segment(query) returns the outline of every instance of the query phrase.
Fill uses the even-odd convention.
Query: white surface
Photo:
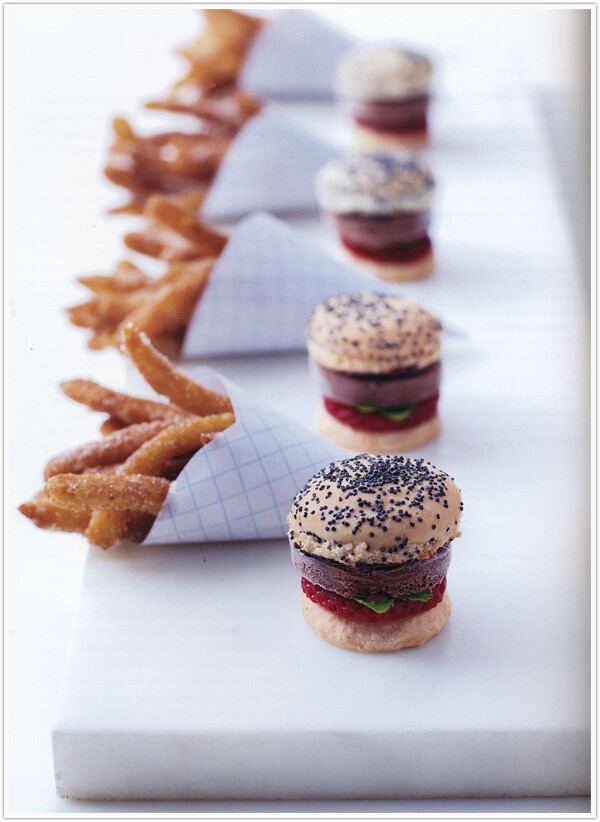
[[[494,472],[455,474],[466,496],[465,537],[457,543],[450,579],[455,609],[448,631],[465,630],[458,608],[483,614],[481,641],[491,626],[476,586],[483,581],[493,587],[501,558],[514,558],[515,531],[490,499],[498,486],[506,494],[523,470],[533,479],[556,445],[556,459],[535,496],[528,496],[527,552],[522,561],[530,571],[542,555],[565,559],[560,540],[570,548],[564,586],[553,567],[541,569],[548,596],[535,589],[531,604],[501,611],[498,669],[503,669],[514,648],[501,638],[507,610],[510,632],[522,625],[518,646],[531,641],[535,654],[521,674],[526,687],[541,686],[536,721],[555,695],[559,706],[570,692],[578,702],[564,719],[574,727],[581,726],[583,706],[588,676],[585,667],[567,678],[567,665],[585,659],[589,605],[577,586],[588,565],[586,512],[580,511],[581,536],[562,533],[555,512],[565,508],[554,468],[569,456],[568,477],[588,487],[587,400],[586,330],[573,257],[550,178],[545,142],[531,106],[506,82],[514,66],[524,67],[524,77],[552,82],[566,55],[579,53],[569,24],[580,12],[510,7],[501,10],[382,7],[376,9],[344,8],[342,24],[371,38],[398,25],[408,40],[441,49],[446,99],[438,99],[440,147],[430,158],[444,190],[434,234],[445,267],[433,283],[440,308],[454,291],[465,291],[461,317],[476,305],[477,313],[466,326],[472,353],[455,365],[482,378],[470,393],[483,395],[488,412],[511,388],[514,397],[505,421],[518,428],[523,404],[541,409],[529,441],[535,460],[525,466],[516,441],[503,443],[503,425],[468,429],[450,418],[452,388],[447,367],[442,408],[447,423],[462,432],[459,442],[445,438],[442,468],[453,469],[453,450],[464,447],[487,464],[487,450],[495,457]],[[69,632],[78,597],[84,550],[80,538],[41,533],[12,510],[36,489],[45,457],[95,435],[97,420],[59,396],[55,384],[64,377],[89,375],[117,386],[124,373],[116,355],[92,355],[84,349],[82,335],[67,325],[60,309],[82,297],[71,281],[76,273],[107,268],[119,255],[124,222],[101,217],[102,209],[119,195],[98,176],[111,114],[132,112],[140,100],[159,93],[181,68],[168,49],[196,32],[196,18],[191,9],[27,6],[7,8],[7,272],[10,278],[7,311],[10,327],[8,414],[10,481],[7,485],[8,681],[8,808],[15,813],[107,811],[410,811],[584,811],[590,800],[333,803],[81,803],[58,799],[54,792],[49,736]],[[215,362],[218,368],[280,407],[290,385],[307,413],[313,397],[295,391],[294,376],[304,374],[303,358],[286,360],[285,382],[272,380],[273,357]],[[472,524],[483,512],[493,526],[492,539],[476,542]],[[503,360],[508,341],[529,330],[528,345]],[[464,46],[479,62],[475,71],[455,60]],[[546,674],[554,658],[549,696],[537,666],[542,651],[548,655],[540,670]],[[485,682],[471,694],[480,713],[491,683]],[[528,693],[505,692],[522,707],[534,701]],[[568,638],[567,628],[583,621],[584,632]],[[565,612],[565,623],[557,626],[556,598]],[[502,102],[483,106],[483,92]],[[469,222],[477,212],[482,215],[475,233]],[[424,286],[410,289],[416,300],[425,295]],[[481,304],[493,300],[494,310],[481,314]],[[526,633],[537,618],[544,630]],[[314,223],[297,222],[318,237]],[[289,618],[299,617],[292,600]],[[290,566],[288,584],[297,584]],[[478,367],[488,357],[489,370]],[[464,78],[460,88],[449,81]]]

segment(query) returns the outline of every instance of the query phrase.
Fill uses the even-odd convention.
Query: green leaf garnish
[[[369,601],[358,598],[352,598],[357,602],[380,614],[386,612],[392,608],[396,601],[396,600],[392,598],[379,602]],[[431,591],[423,591],[400,598],[408,600],[427,602],[431,599],[433,595]]]
[[[377,413],[388,417],[396,421],[401,421],[407,418],[412,412],[416,406],[414,404],[408,406],[393,408],[389,408],[383,409],[368,405],[354,405],[353,407],[363,413]]]
[[[411,600],[426,602],[430,600],[433,595],[431,591],[425,591],[416,593],[403,598]]]
[[[389,417],[394,420],[399,421],[406,419],[411,413],[415,407],[415,405],[411,405],[403,408],[395,409],[388,409],[381,411],[384,415]]]
[[[376,602],[355,598],[355,602],[356,601],[364,605],[370,609],[378,613],[384,613],[393,607],[395,600],[393,599],[389,599],[382,602]]]

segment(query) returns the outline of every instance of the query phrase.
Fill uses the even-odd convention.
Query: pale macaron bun
[[[422,423],[406,430],[377,433],[358,430],[342,423],[328,412],[322,404],[317,410],[317,422],[320,433],[332,443],[350,451],[383,454],[405,453],[417,450],[440,435],[442,427],[441,418],[437,411],[433,417]]]
[[[316,306],[309,320],[306,332],[307,348],[321,385],[324,400],[318,410],[318,425],[323,436],[344,449],[374,453],[397,453],[416,449],[440,435],[441,422],[437,407],[441,377],[441,346],[442,326],[438,319],[418,304],[398,296],[366,292],[337,295]]]
[[[428,58],[415,52],[406,50],[391,44],[375,44],[358,47],[349,51],[339,63],[334,80],[335,91],[340,97],[350,100],[383,101],[392,102],[414,98],[429,93],[432,76],[432,65]]]
[[[288,519],[292,563],[302,576],[302,612],[307,623],[320,637],[340,647],[363,652],[384,652],[422,645],[442,630],[450,615],[450,602],[446,593],[446,577],[451,557],[451,543],[458,536],[462,510],[461,492],[451,477],[425,460],[404,457],[362,454],[355,457],[335,462],[318,472],[295,497]]]
[[[423,645],[439,633],[448,621],[451,611],[451,603],[447,594],[435,608],[420,615],[401,621],[378,624],[345,619],[315,603],[302,594],[301,599],[302,613],[307,624],[319,637],[341,648],[367,653],[392,652]]]
[[[413,152],[423,152],[431,146],[431,139],[428,131],[419,131],[397,134],[374,131],[355,122],[352,127],[353,144],[360,152],[376,152],[403,149]]]
[[[421,279],[432,274],[434,267],[434,257],[428,231],[431,219],[431,205],[435,190],[435,182],[430,169],[421,156],[407,151],[361,153],[329,161],[318,173],[316,179],[316,194],[320,207],[333,220],[343,248],[353,261],[375,276],[390,281]]]
[[[348,247],[343,247],[342,251],[345,257],[353,263],[375,277],[385,282],[404,282],[421,280],[429,278],[434,272],[436,268],[435,258],[432,248],[416,261],[412,262],[391,262],[373,261],[354,253]]]
[[[362,150],[378,150],[402,147],[414,150],[422,150],[429,143],[427,117],[432,73],[432,65],[426,56],[392,45],[373,45],[359,47],[350,51],[338,65],[334,83],[336,92],[350,111],[354,120],[353,134],[356,146]]]

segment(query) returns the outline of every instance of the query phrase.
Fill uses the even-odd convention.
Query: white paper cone
[[[201,210],[202,220],[217,221],[242,216],[261,209],[281,213],[303,213],[318,210],[315,192],[315,175],[324,164],[339,154],[338,150],[271,109],[267,108],[247,122],[233,141],[220,167]]]
[[[219,386],[231,397],[237,422],[199,450],[173,484],[166,501],[145,542],[159,544],[267,539],[284,537],[288,531],[286,518],[295,495],[316,472],[331,462],[349,456],[322,438],[270,409],[257,404],[241,389],[224,379]],[[207,368],[194,375],[202,384],[219,387],[213,379],[219,376]]]
[[[260,97],[275,98],[311,98],[330,99],[333,95],[333,80],[336,67],[342,57],[356,42],[352,37],[331,26],[312,12],[297,9],[282,12],[267,23],[257,37],[245,61],[239,82],[243,89]]]
[[[373,290],[386,293],[398,293],[396,286],[378,282],[358,269],[338,262],[309,241],[302,233],[269,214],[258,213],[247,218],[236,227],[217,262],[188,327],[182,351],[183,358],[242,353],[305,350],[305,326],[315,305],[331,296],[345,292]]]

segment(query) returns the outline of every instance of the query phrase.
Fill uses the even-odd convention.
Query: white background
[[[173,46],[190,39],[199,29],[195,11],[184,7],[50,6],[14,6],[6,8],[7,106],[6,131],[8,322],[8,457],[11,477],[7,487],[8,658],[10,675],[7,695],[9,812],[34,814],[141,809],[62,801],[54,793],[49,737],[71,627],[77,606],[85,549],[80,537],[40,533],[13,510],[40,486],[42,465],[50,455],[96,435],[97,423],[93,416],[78,411],[56,391],[59,379],[88,375],[119,388],[124,378],[121,362],[112,352],[93,355],[85,349],[82,334],[67,325],[62,309],[82,297],[73,281],[75,274],[108,269],[119,257],[125,222],[102,213],[122,195],[102,180],[100,170],[108,141],[110,117],[120,113],[149,128],[161,119],[139,111],[140,101],[161,93],[181,72],[181,63],[172,53]],[[423,7],[324,7],[321,13],[362,37],[395,37],[434,53],[442,65],[443,82],[458,77],[465,86],[449,90],[462,99],[479,99],[486,88],[498,95],[517,79],[530,93],[540,88],[570,93],[579,89],[587,73],[581,61],[581,13],[551,8]],[[266,380],[270,362],[222,363],[232,375],[245,376],[275,402],[278,390]],[[274,805],[278,810],[406,810],[398,803],[354,803],[350,809],[339,804]],[[269,803],[192,804],[176,810],[268,810]],[[582,803],[530,805],[523,801],[510,805],[513,810],[585,809]],[[460,70],[464,53],[479,70],[468,75]],[[442,806],[457,812],[482,808],[461,802]],[[410,803],[410,810],[441,809],[439,803]],[[508,805],[487,803],[483,807],[500,811]],[[584,289],[579,306],[585,323]]]

